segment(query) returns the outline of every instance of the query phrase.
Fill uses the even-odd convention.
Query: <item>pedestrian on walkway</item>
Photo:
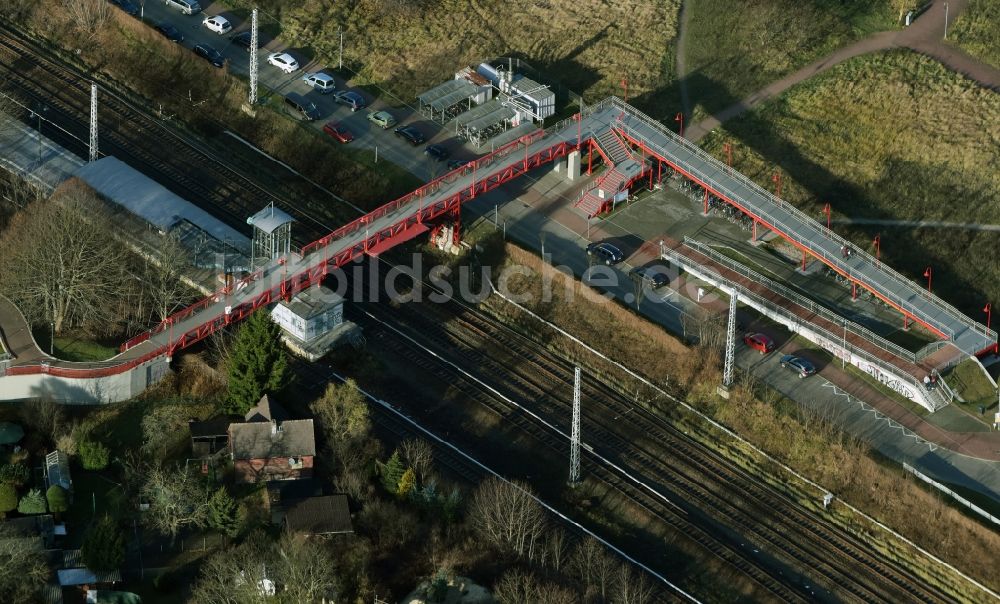
[[[926,390],[929,390],[931,386],[931,380],[929,376],[925,375],[923,379],[923,383]]]

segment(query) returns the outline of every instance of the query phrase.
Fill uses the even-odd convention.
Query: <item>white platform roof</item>
[[[247,219],[247,223],[266,233],[270,234],[279,227],[290,222],[294,222],[294,218],[279,208],[276,208],[272,203]]]
[[[117,158],[109,156],[82,166],[76,171],[75,175],[106,197],[165,232],[182,220],[186,220],[220,241],[231,240],[235,246],[249,246],[249,238],[188,201],[174,194],[153,180],[132,168]]]

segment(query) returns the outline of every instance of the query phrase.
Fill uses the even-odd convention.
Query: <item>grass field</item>
[[[997,391],[989,381],[978,362],[969,358],[955,367],[948,373],[943,376],[950,387],[958,393],[966,402],[963,406],[971,413],[978,413],[978,408],[981,404],[988,409],[993,408],[997,403]]]
[[[970,0],[965,10],[949,29],[949,41],[955,43],[970,54],[1000,69],[1000,19],[998,13],[1000,9],[1000,3],[996,0]]]
[[[117,348],[100,343],[83,334],[68,333],[64,335],[57,335],[53,344],[53,356],[59,359],[75,362],[93,362],[106,360],[120,353]],[[46,353],[50,350],[50,342],[51,334],[50,329],[47,325],[33,328],[32,332],[38,346]]]
[[[834,216],[910,220],[933,220],[1000,225],[1000,96],[983,89],[932,60],[903,50],[855,58],[788,91],[785,95],[726,124],[703,141],[705,148],[722,159],[724,142],[734,141],[734,167],[772,191],[771,175],[778,170],[783,176],[782,196],[818,218],[824,203],[830,202]],[[1000,263],[995,261],[1000,235],[994,232],[885,227],[834,227],[868,251],[875,234],[881,230],[881,257],[905,276],[922,283],[924,268],[932,265],[934,290],[976,320],[986,320],[981,310],[987,300],[1000,300]]]
[[[895,16],[888,0],[844,0],[837,2],[782,0],[690,0],[684,7],[688,11],[686,40],[687,84],[694,115],[692,122],[738,101],[748,94],[839,47],[877,31],[896,28]]]

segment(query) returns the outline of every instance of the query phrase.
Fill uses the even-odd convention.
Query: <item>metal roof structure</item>
[[[73,174],[105,197],[155,226],[162,232],[168,232],[181,221],[187,221],[221,242],[227,240],[240,249],[249,249],[250,241],[247,236],[215,218],[210,214],[168,190],[163,186],[114,157],[109,156],[82,166]]]
[[[502,146],[521,137],[535,132],[538,128],[532,121],[526,121],[513,128],[507,130],[490,139],[491,146],[495,148]]]
[[[478,91],[477,87],[465,78],[457,78],[446,82],[418,96],[420,111],[431,118],[442,123],[464,110],[471,108],[473,100]]]
[[[275,207],[273,203],[267,206],[252,216],[247,219],[247,223],[264,232],[269,234],[274,232],[278,228],[289,223],[295,222],[294,218],[279,208]]]

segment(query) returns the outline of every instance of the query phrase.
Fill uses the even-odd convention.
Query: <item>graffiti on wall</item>
[[[912,387],[908,384],[891,375],[885,373],[876,366],[870,363],[864,362],[859,362],[858,367],[870,375],[880,383],[910,400],[916,400],[916,394]]]

